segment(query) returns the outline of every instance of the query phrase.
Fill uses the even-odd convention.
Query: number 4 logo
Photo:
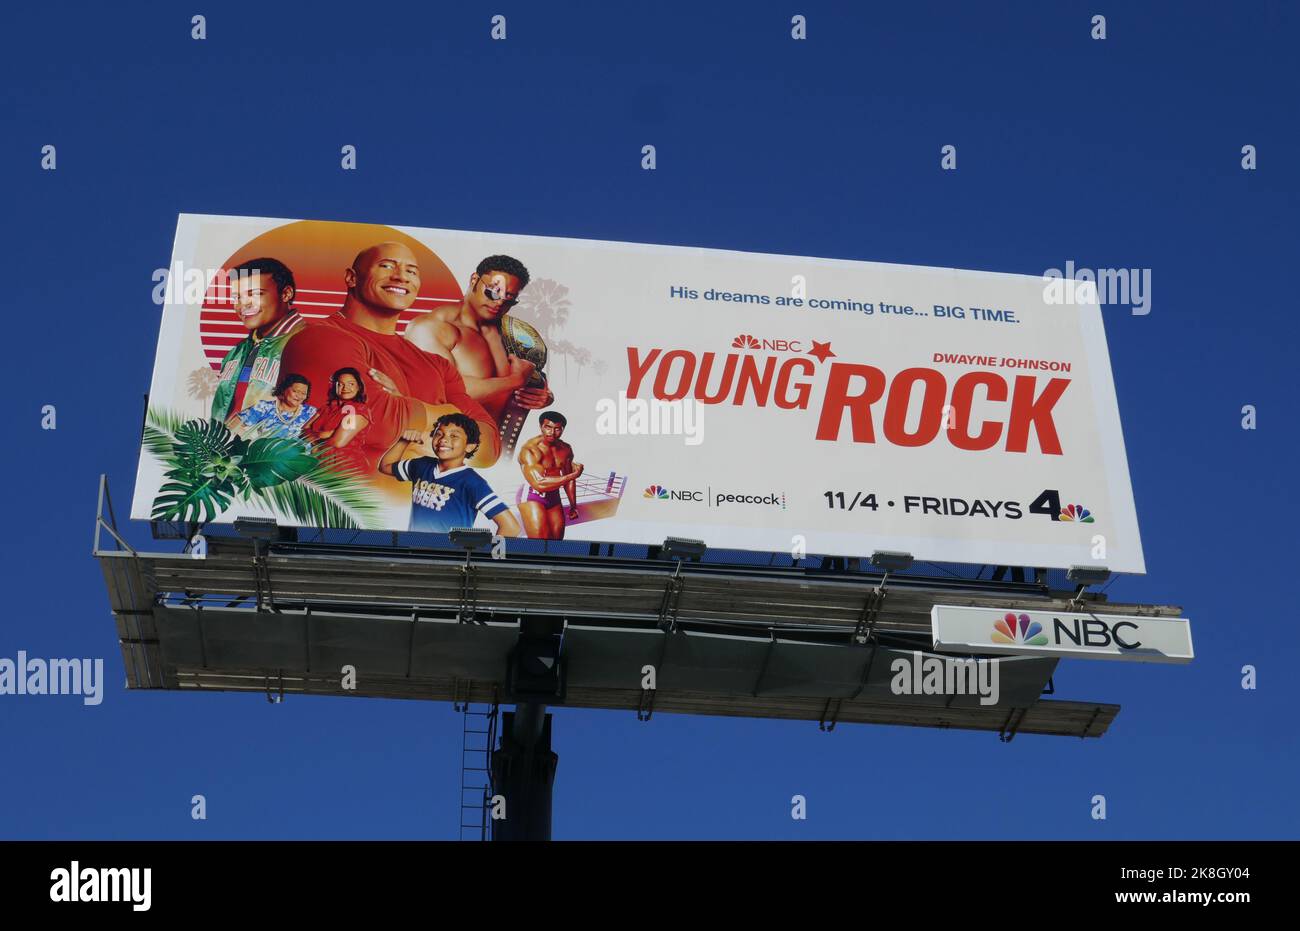
[[[1054,521],[1059,521],[1061,510],[1059,491],[1052,489],[1046,489],[1028,506],[1029,513],[1047,515]]]

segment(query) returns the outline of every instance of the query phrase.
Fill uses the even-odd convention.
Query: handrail
[[[135,549],[123,539],[117,531],[116,521],[106,474],[101,474],[100,479],[93,541],[92,555],[99,556],[108,553],[119,552],[124,549],[132,555],[138,555]],[[106,530],[119,545],[117,550],[105,550],[101,548],[101,530]],[[108,521],[104,516],[107,507]]]

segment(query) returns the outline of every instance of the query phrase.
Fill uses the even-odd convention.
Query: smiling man
[[[212,403],[211,418],[220,421],[273,397],[278,381],[282,353],[290,338],[303,328],[305,321],[291,306],[295,293],[294,277],[289,268],[274,258],[258,258],[243,263],[228,271],[233,309],[249,334],[227,353],[221,362],[219,380]]]
[[[420,270],[415,254],[401,242],[383,242],[363,250],[343,273],[348,296],[339,312],[323,320],[311,322],[288,343],[283,354],[283,366],[317,384],[328,384],[336,371],[349,367],[362,373],[371,416],[370,427],[359,452],[367,472],[374,472],[384,453],[409,429],[427,435],[433,423],[445,413],[464,413],[480,425],[481,441],[475,460],[485,468],[497,461],[500,441],[495,422],[470,394],[452,361],[426,352],[396,334],[399,315],[412,306],[420,290]]]

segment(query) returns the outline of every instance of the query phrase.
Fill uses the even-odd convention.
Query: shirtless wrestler
[[[508,354],[503,343],[501,328],[503,318],[518,302],[519,294],[528,283],[530,274],[522,263],[510,256],[494,255],[481,260],[469,282],[469,287],[461,304],[442,307],[410,323],[404,337],[423,350],[454,362],[470,393],[499,423],[506,406],[512,398],[520,406],[531,410],[543,408],[555,401],[550,389],[525,387],[534,368],[533,363]]]
[[[583,471],[583,465],[573,463],[573,449],[560,439],[568,420],[556,411],[546,411],[539,416],[541,433],[523,445],[518,456],[518,461],[530,491],[519,507],[526,534],[529,538],[559,540],[564,538],[566,514],[559,491],[562,487],[569,498],[568,519],[576,519],[579,515],[576,499],[576,481]]]

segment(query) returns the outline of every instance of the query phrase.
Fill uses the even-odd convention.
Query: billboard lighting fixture
[[[1105,583],[1112,575],[1106,567],[1072,566],[1067,572],[1067,579],[1078,586],[1070,603],[1071,607],[1077,609],[1081,604],[1085,590],[1091,585]]]
[[[234,529],[239,536],[252,540],[254,549],[254,556],[258,558],[265,557],[269,551],[269,543],[280,538],[280,529],[274,519],[268,518],[236,518]]]
[[[690,559],[698,562],[708,548],[704,541],[694,539],[674,537],[670,536],[665,539],[661,551],[664,558],[671,559]]]
[[[486,529],[478,528],[454,528],[449,533],[450,542],[455,546],[470,551],[482,549],[491,545],[493,537],[492,532]]]
[[[279,527],[274,519],[266,518],[259,518],[244,517],[235,519],[234,526],[235,532],[240,536],[248,539],[270,541],[276,539],[279,535]]]
[[[912,566],[914,559],[910,553],[891,551],[874,551],[869,560],[874,567],[885,570],[883,575],[868,597],[865,608],[854,633],[854,641],[863,644],[875,636],[875,626],[880,608],[891,573],[898,571],[904,571]]]
[[[872,565],[887,572],[904,571],[912,566],[914,559],[910,553],[887,551],[876,551],[871,554],[870,561]]]
[[[1085,587],[1095,584],[1101,584],[1109,580],[1111,573],[1106,567],[1072,566],[1067,573],[1067,580]]]

